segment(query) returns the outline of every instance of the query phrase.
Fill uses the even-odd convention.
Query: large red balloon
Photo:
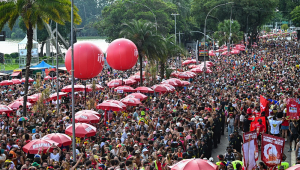
[[[138,51],[136,45],[131,41],[130,40],[121,38],[122,39],[117,39],[112,42],[111,43],[108,47],[106,51],[106,59],[109,65],[110,66],[114,69],[124,71],[130,69],[136,64],[138,57]]]
[[[104,55],[100,48],[99,48],[95,45],[93,43],[87,42],[80,42],[74,44],[74,77],[85,80],[90,79],[98,75],[102,70],[104,66]],[[70,71],[71,69],[71,48],[69,48],[66,54],[65,61],[65,65],[67,70]]]

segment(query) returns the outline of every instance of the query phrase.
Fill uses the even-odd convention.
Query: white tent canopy
[[[26,36],[22,41],[18,43],[19,45],[24,44],[26,45],[28,40],[27,38],[27,34]],[[33,39],[33,44],[38,44],[38,42],[34,40]]]
[[[19,66],[20,68],[25,66],[26,65],[27,45],[27,40],[28,42],[27,35],[22,41],[18,43],[19,60]],[[35,65],[39,63],[38,48],[38,44],[39,46],[38,42],[33,40],[33,44],[31,52],[32,56],[31,63],[31,65]]]

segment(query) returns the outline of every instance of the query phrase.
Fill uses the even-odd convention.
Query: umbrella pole
[[[87,79],[85,82],[85,108],[86,106],[86,83]]]
[[[57,114],[59,114],[59,104],[60,106],[59,99],[59,78],[58,63],[58,23],[56,23],[56,72],[57,80],[56,84],[57,88],[56,86],[57,92]]]
[[[75,128],[75,110],[74,90],[74,54],[73,35],[74,31],[73,30],[73,12],[74,0],[71,0],[71,64],[72,82],[72,133],[73,131],[72,137],[73,135],[72,142],[72,147],[73,157],[73,161],[76,162],[76,145]]]

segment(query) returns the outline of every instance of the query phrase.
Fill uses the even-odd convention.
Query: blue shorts
[[[281,130],[288,130],[289,128],[289,126],[281,126]]]

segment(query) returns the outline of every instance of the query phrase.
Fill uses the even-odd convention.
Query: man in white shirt
[[[280,137],[279,136],[281,135],[279,134],[280,132],[279,128],[280,124],[284,121],[280,120],[277,120],[276,116],[272,116],[274,117],[269,117],[269,124],[271,128],[271,131],[270,131],[272,135]]]
[[[51,160],[52,159],[55,161],[59,161],[61,154],[61,150],[57,145],[56,147],[53,143],[52,147],[50,147],[47,149],[47,153],[49,153],[50,148],[53,148],[53,153],[50,153],[49,155]]]

